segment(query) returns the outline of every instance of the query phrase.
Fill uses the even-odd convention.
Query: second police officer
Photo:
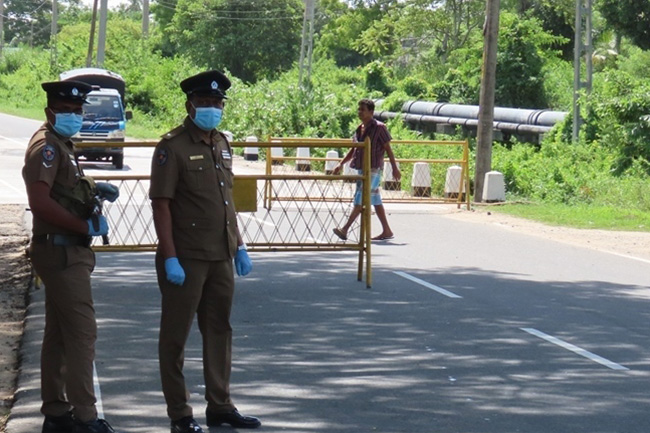
[[[165,134],[155,149],[152,164],[150,192],[158,244],[155,262],[162,301],[159,349],[161,382],[173,433],[195,433],[204,431],[194,417],[183,373],[184,349],[195,314],[202,334],[206,408],[206,422],[209,427],[228,424],[236,428],[257,428],[262,424],[257,418],[240,415],[230,397],[232,331],[230,317],[234,292],[233,257],[236,273],[243,276],[250,272],[252,265],[239,232],[233,200],[232,150],[225,136],[216,129],[221,121],[227,90],[231,84],[228,78],[219,71],[208,71],[185,79],[180,85],[187,98],[185,106],[188,115],[182,125]]]
[[[93,88],[81,81],[60,81],[41,84],[47,95],[46,121],[30,140],[26,152],[23,173],[30,208],[33,215],[30,257],[33,267],[45,285],[45,327],[41,352],[41,411],[45,417],[41,433],[113,433],[113,429],[105,420],[97,418],[96,400],[93,381],[93,367],[97,329],[91,289],[91,274],[95,265],[95,256],[90,247],[92,237],[108,234],[108,224],[103,216],[97,214],[99,196],[114,202],[120,193],[117,187],[108,183],[95,183],[93,179],[85,176],[74,155],[74,145],[70,138],[80,130],[86,94]]]

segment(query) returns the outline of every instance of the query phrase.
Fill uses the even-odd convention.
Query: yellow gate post
[[[371,259],[371,181],[372,177],[371,168],[371,148],[370,139],[367,137],[364,143],[363,177],[362,212],[361,216],[362,220],[361,223],[359,260],[358,277],[358,281],[362,281],[363,265],[363,256],[365,251],[366,257],[366,287],[370,289],[372,282]]]

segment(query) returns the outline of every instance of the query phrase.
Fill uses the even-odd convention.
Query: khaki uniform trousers
[[[159,359],[162,388],[166,403],[168,416],[174,421],[187,416],[193,416],[192,407],[188,404],[189,392],[186,386],[183,371],[185,346],[196,312],[203,345],[203,370],[206,389],[205,397],[208,410],[215,413],[229,412],[236,408],[230,398],[230,390],[232,329],[230,323],[230,317],[234,291],[234,280],[232,260],[212,261],[178,258],[186,276],[183,286],[174,285],[167,280],[162,255],[156,254],[156,265],[158,281],[162,296],[162,308],[159,341]]]
[[[97,332],[91,289],[91,274],[95,265],[95,256],[90,248],[79,246],[56,246],[48,243],[32,243],[30,250],[30,257],[35,270],[45,284],[45,327],[41,353],[41,390],[42,404],[41,411],[44,415],[59,416],[72,409],[76,418],[82,421],[90,421],[97,417],[93,380],[93,365]]]

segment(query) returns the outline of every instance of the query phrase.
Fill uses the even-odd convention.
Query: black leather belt
[[[91,237],[83,235],[75,235],[53,234],[46,234],[42,235],[36,235],[32,237],[33,242],[38,244],[51,243],[56,246],[77,246],[90,247],[91,241]]]

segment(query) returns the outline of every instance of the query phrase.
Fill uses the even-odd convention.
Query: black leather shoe
[[[171,422],[171,433],[203,433],[203,430],[199,424],[190,416],[174,421]]]
[[[102,419],[96,419],[92,421],[86,422],[75,421],[73,433],[115,433],[114,429],[110,425],[106,420]]]
[[[232,411],[224,413],[214,413],[206,410],[206,422],[209,427],[214,427],[219,426],[222,424],[230,424],[234,428],[249,428],[253,429],[261,426],[261,422],[258,418],[249,416],[243,416],[236,409]]]
[[[74,420],[73,416],[71,412],[67,412],[66,414],[59,416],[52,416],[46,415],[43,424],[42,429],[42,433],[72,433],[74,426]]]

